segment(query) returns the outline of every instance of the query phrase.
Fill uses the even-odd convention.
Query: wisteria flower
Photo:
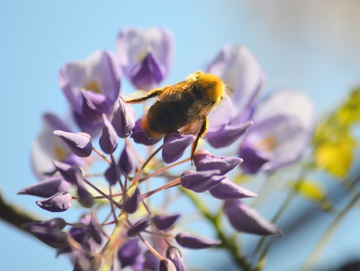
[[[117,40],[117,54],[123,71],[125,75],[136,88],[145,90],[149,90],[157,87],[162,80],[166,77],[169,72],[172,61],[173,47],[172,35],[167,29],[161,28],[151,28],[145,31],[135,28],[124,28],[119,34]]]
[[[241,143],[239,155],[245,160],[240,166],[245,173],[255,173],[259,171],[272,171],[282,166],[292,163],[301,157],[309,140],[313,130],[314,124],[314,111],[312,103],[305,95],[300,92],[292,90],[279,90],[260,102],[256,107],[253,118],[255,124],[251,127]]]
[[[61,69],[59,75],[59,83],[75,115],[75,119],[81,127],[90,129],[93,125],[98,124],[99,120],[89,118],[89,111],[93,111],[94,114],[99,113],[101,118],[101,113],[109,114],[113,111],[113,106],[119,95],[120,89],[120,73],[116,59],[110,53],[103,51],[96,51],[83,61],[76,61],[65,64]],[[92,131],[84,131],[89,133]]]

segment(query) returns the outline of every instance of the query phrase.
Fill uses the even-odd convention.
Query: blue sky
[[[308,35],[304,27],[303,32],[277,30],[277,24],[270,24],[268,18],[263,18],[262,8],[247,1],[224,0],[174,1],[105,1],[101,2],[80,0],[46,1],[35,0],[33,1],[0,1],[0,64],[1,78],[0,121],[2,128],[0,135],[0,149],[2,153],[0,164],[0,189],[6,199],[41,217],[50,217],[47,213],[41,210],[34,204],[35,198],[15,195],[19,189],[36,181],[32,173],[29,160],[31,144],[41,127],[40,117],[46,111],[51,111],[63,116],[66,112],[67,105],[57,83],[58,70],[65,62],[84,59],[97,49],[114,50],[116,36],[123,26],[133,26],[147,28],[154,26],[165,26],[173,32],[176,42],[173,68],[165,83],[178,82],[194,71],[203,69],[225,43],[241,43],[250,49],[257,57],[263,66],[267,76],[265,92],[280,86],[290,86],[305,91],[315,103],[319,114],[337,104],[345,95],[347,90],[360,82],[360,57],[332,42],[332,37],[324,36],[328,31],[317,33],[310,29]],[[2,270],[70,270],[70,265],[65,257],[55,260],[53,250],[44,246],[40,242],[13,229],[0,220],[0,233],[2,252],[0,256]],[[273,17],[275,21],[283,18]]]

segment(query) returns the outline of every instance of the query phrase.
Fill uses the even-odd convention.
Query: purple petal
[[[33,185],[27,187],[20,190],[17,194],[21,194],[30,195],[47,198],[51,196],[60,191],[63,191],[68,192],[70,185],[69,183],[64,180],[61,176],[52,176]]]
[[[125,197],[123,205],[123,209],[128,213],[130,214],[135,213],[138,207],[138,204],[140,200],[140,193],[138,188],[137,186],[133,194],[129,197]]]
[[[36,204],[43,209],[52,212],[61,212],[65,211],[71,207],[71,205],[72,197],[70,193],[63,191],[61,191],[46,199],[37,201],[36,200]]]
[[[205,151],[199,151],[195,153],[194,158],[194,163],[197,171],[211,170],[216,169],[220,170],[220,175],[224,175],[233,169],[239,164],[243,161],[242,159],[237,157],[233,157],[219,156],[213,155]]]
[[[181,158],[185,151],[188,146],[194,141],[195,137],[194,135],[182,135],[178,133],[173,132],[175,133],[170,133],[165,135],[164,139],[164,143],[162,151],[162,157],[164,162],[167,163],[171,163],[176,161],[180,158]]]
[[[143,265],[144,270],[153,271],[157,271],[159,266],[159,260],[154,254],[149,251],[146,251],[145,254],[145,259]]]
[[[83,115],[76,113],[78,112],[72,111],[72,116],[74,120],[74,121],[80,129],[82,131],[87,133],[93,137],[97,137],[100,133],[102,129],[103,125],[103,123],[101,119],[101,115],[100,113],[96,113],[96,121],[93,117],[91,122],[86,121],[83,116]],[[91,111],[92,113],[96,111]]]
[[[170,69],[172,58],[173,44],[172,37],[169,31],[163,28],[151,28],[146,31],[144,31],[134,28],[124,28],[119,34],[117,40],[117,53],[124,73],[134,85],[141,89],[149,90],[157,86],[160,81],[167,75]]]
[[[136,161],[133,153],[130,149],[126,143],[123,150],[121,153],[119,160],[119,167],[121,172],[128,175],[129,174],[134,170],[136,165]]]
[[[101,148],[104,152],[108,154],[112,154],[116,149],[118,145],[118,139],[117,134],[114,128],[110,122],[104,114],[103,116],[103,120],[104,124],[101,136],[99,140],[99,143]]]
[[[215,240],[207,238],[201,237],[196,236],[185,233],[178,233],[175,238],[178,244],[182,246],[183,247],[195,249],[199,249],[213,247],[218,245],[222,243],[221,242],[220,240]]]
[[[230,44],[225,46],[222,50],[214,59],[210,64],[207,70],[207,72],[211,73],[220,77],[225,83],[228,86],[233,90],[232,99],[235,105],[234,110],[235,108],[234,117],[244,112],[249,105],[253,104],[259,95],[263,87],[265,79],[264,73],[262,68],[258,61],[248,49],[240,45]]]
[[[161,138],[149,138],[149,137],[141,126],[142,119],[138,119],[135,123],[135,125],[132,131],[131,138],[137,143],[143,144],[144,145],[149,146],[153,145],[161,140]]]
[[[187,189],[200,193],[208,190],[213,188],[220,183],[220,181],[226,176],[220,175],[220,170],[210,170],[198,172],[191,171],[187,170],[180,176],[182,186]]]
[[[119,249],[117,255],[122,267],[123,268],[127,266],[130,266],[136,263],[139,259],[142,253],[142,249],[138,243],[138,239],[130,239],[124,243]]]
[[[156,227],[160,230],[167,230],[171,228],[180,216],[179,214],[174,214],[176,215],[154,215],[152,219],[153,222]]]
[[[82,93],[83,101],[81,114],[79,114],[79,118],[84,119],[82,120],[90,126],[97,126],[99,122],[100,124],[102,121],[102,116],[103,112],[108,114],[111,108],[111,106],[105,96],[101,94],[93,93],[89,91],[84,91],[83,89]]]
[[[119,99],[119,105],[115,110],[113,114],[113,117],[111,122],[116,132],[119,137],[124,138],[128,137],[131,133],[135,125],[135,118],[134,109],[123,101],[122,99]]]
[[[209,190],[210,193],[213,197],[224,200],[225,199],[248,198],[246,197],[257,197],[257,194],[254,193],[231,182],[228,178],[223,178],[217,186]]]
[[[121,174],[120,169],[115,160],[114,161],[114,156],[111,156],[111,163],[107,170],[105,171],[104,175],[106,179],[110,184],[110,185],[114,185],[120,180],[120,176]]]
[[[220,130],[214,132],[210,131],[206,134],[206,138],[212,147],[218,148],[225,147],[230,145],[241,137],[246,131],[253,123],[252,121],[247,121],[247,122],[239,124],[240,125],[227,125],[223,126]]]
[[[264,164],[268,162],[272,157],[265,153],[244,145],[240,148],[239,155],[242,157],[244,157],[245,161],[244,163],[240,165],[243,172],[243,173],[250,174],[254,174],[258,172]]]
[[[135,223],[131,229],[129,229],[127,234],[129,237],[134,236],[142,231],[144,231],[150,224],[150,218],[148,217],[146,217],[140,220],[136,223]]]
[[[243,232],[260,235],[283,235],[283,233],[274,225],[264,218],[258,214],[256,210],[244,204],[239,200],[227,200],[225,202],[224,209],[227,216],[232,226],[238,231]]]
[[[64,141],[72,151],[75,154],[80,157],[87,157],[91,155],[92,149],[91,136],[85,133],[74,133],[66,132],[58,130],[55,130],[53,133]]]
[[[185,263],[184,263],[181,252],[180,251],[177,247],[171,246],[169,246],[166,252],[166,257],[171,260],[174,264],[176,268],[177,271],[186,271]]]
[[[162,74],[161,67],[158,65],[162,65],[150,51],[141,62],[137,63],[129,73],[129,78],[136,88],[146,90],[150,90],[158,86],[163,79],[164,75]]]
[[[77,114],[82,115],[82,103],[83,103],[81,91],[83,89],[90,90],[90,91],[104,95],[110,103],[114,103],[119,96],[120,86],[120,75],[117,61],[110,53],[102,51],[96,51],[85,60],[83,61],[71,62],[64,65],[61,69],[59,75],[59,83],[65,95]]]

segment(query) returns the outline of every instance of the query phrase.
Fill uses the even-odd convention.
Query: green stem
[[[325,248],[327,244],[330,240],[337,227],[344,217],[360,198],[360,193],[357,193],[351,200],[348,204],[338,215],[329,227],[318,243],[310,254],[310,256],[306,261],[303,266],[301,270],[310,270],[310,267],[314,265],[314,263],[318,260]]]

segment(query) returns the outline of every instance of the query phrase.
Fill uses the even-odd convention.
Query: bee
[[[216,105],[220,103],[224,95],[226,86],[220,78],[212,74],[204,73],[199,71],[191,74],[186,80],[177,83],[173,85],[169,85],[146,92],[141,90],[135,93],[128,99],[124,102],[131,103],[140,103],[157,96],[157,100],[151,106],[142,120],[141,125],[148,137],[152,139],[161,139],[166,133],[178,131],[182,134],[192,134],[197,136],[193,143],[191,153],[192,160],[200,138],[206,134],[209,122],[207,117],[209,113]]]

